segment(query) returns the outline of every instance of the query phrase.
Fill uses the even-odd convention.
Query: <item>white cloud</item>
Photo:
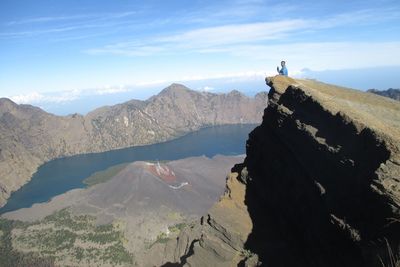
[[[100,89],[90,90],[75,90],[46,93],[32,92],[25,94],[14,95],[9,97],[10,99],[18,104],[31,104],[36,105],[52,103],[61,104],[68,102],[71,102],[80,98],[85,95],[100,95],[105,94],[116,93],[118,92],[113,92],[111,88],[107,89]]]
[[[33,37],[48,34],[52,35],[65,33],[69,33],[73,34],[82,30],[92,29],[91,30],[101,29],[102,30],[91,35],[96,36],[103,34],[105,28],[112,28],[113,32],[115,32],[116,26],[124,26],[134,24],[134,21],[124,19],[137,13],[133,11],[129,11],[127,12],[122,12],[98,14],[85,14],[65,16],[43,17],[36,17],[6,22],[5,24],[9,30],[3,30],[0,34],[0,39],[9,39],[29,37]],[[14,26],[23,26],[27,24],[30,27],[24,27],[28,30],[15,30]],[[68,38],[74,38],[74,36],[70,36],[64,39],[68,40]],[[81,32],[78,36],[82,36]]]
[[[207,92],[215,90],[215,88],[210,86],[205,86],[201,88],[198,90],[205,92]]]
[[[50,23],[62,21],[84,21],[91,20],[89,21],[98,20],[102,20],[117,19],[126,17],[131,16],[138,12],[132,11],[128,11],[126,12],[104,13],[80,14],[76,15],[58,16],[35,17],[27,18],[19,20],[10,21],[5,24],[8,26],[19,25],[23,24],[44,23]]]
[[[104,95],[111,94],[122,93],[130,91],[127,87],[123,85],[118,85],[120,86],[105,86],[104,88],[100,88],[96,89],[93,90],[94,94],[99,95]]]
[[[229,45],[241,43],[245,43],[276,39],[287,33],[306,28],[310,26],[308,21],[298,19],[294,20],[288,20],[272,22],[241,24],[237,25],[237,24],[206,28],[194,30],[173,36],[161,38],[158,40],[159,42],[172,43],[176,44],[181,47],[188,48],[205,48],[225,45]]]
[[[19,104],[32,104],[55,103],[64,103],[73,101],[86,96],[118,94],[119,93],[129,92],[131,89],[124,85],[112,86],[108,85],[100,88],[88,89],[82,90],[78,89],[63,91],[48,93],[31,92],[26,94],[15,95],[8,98]]]
[[[36,92],[32,92],[27,94],[23,94],[12,96],[11,95],[10,99],[19,104],[27,104],[48,103],[60,103],[72,101],[77,99],[80,97],[81,91],[79,90],[73,90],[69,91],[65,91],[50,95]]]
[[[10,21],[6,23],[7,26],[20,25],[24,24],[41,23],[53,22],[60,21],[64,21],[82,19],[92,18],[95,16],[93,15],[73,15],[69,16],[54,16],[40,17],[36,17],[18,20]]]
[[[36,103],[41,102],[44,98],[45,97],[41,94],[37,92],[33,92],[28,94],[23,94],[12,96],[11,95],[10,99],[19,104]]]
[[[101,54],[109,54],[131,56],[145,56],[157,54],[164,52],[169,53],[181,53],[183,49],[188,50],[195,50],[199,52],[205,49],[212,49],[216,47],[238,44],[249,43],[282,38],[285,34],[310,27],[309,22],[304,20],[297,19],[295,20],[288,20],[271,22],[240,24],[236,24],[214,27],[210,27],[187,31],[183,33],[160,37],[155,37],[148,40],[127,42],[113,44],[107,45],[102,48],[95,48],[86,50],[85,52],[92,55]]]
[[[219,26],[198,28],[162,36],[153,36],[127,42],[121,42],[107,45],[102,47],[89,49],[83,52],[94,55],[103,54],[110,54],[124,56],[145,56],[163,54],[181,54],[186,52],[209,53],[222,53],[230,50],[234,50],[238,45],[257,46],[272,41],[276,41],[288,43],[292,35],[300,36],[303,33],[307,33],[339,27],[346,27],[368,23],[369,24],[377,23],[382,20],[381,14],[384,19],[400,18],[400,12],[396,9],[379,9],[375,10],[367,9],[347,13],[337,14],[333,16],[317,19],[292,19],[252,23],[230,24]]]

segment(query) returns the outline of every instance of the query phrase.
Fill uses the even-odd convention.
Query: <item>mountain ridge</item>
[[[178,84],[173,84],[154,96],[144,101],[136,100],[130,100],[120,104],[98,108],[85,115],[73,114],[66,116],[57,116],[30,105],[18,105],[10,100],[3,100],[0,109],[0,206],[4,205],[11,192],[16,190],[29,180],[32,175],[41,164],[55,158],[86,153],[100,152],[133,146],[150,144],[169,140],[206,126],[243,123],[257,123],[261,121],[262,111],[267,100],[267,94],[265,93],[256,98],[249,98],[242,95],[212,94],[203,94]]]
[[[395,100],[400,101],[400,89],[388,88],[390,89],[384,90],[371,89],[367,90],[367,92],[382,96],[390,98]]]

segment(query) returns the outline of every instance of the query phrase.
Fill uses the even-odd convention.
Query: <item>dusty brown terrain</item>
[[[26,183],[41,164],[55,158],[85,153],[105,151],[139,145],[150,144],[172,139],[205,126],[227,124],[250,123],[259,123],[267,100],[266,92],[258,94],[253,98],[249,98],[236,91],[226,94],[217,94],[193,91],[180,84],[173,84],[155,96],[145,101],[132,100],[119,105],[103,107],[95,110],[84,116],[77,114],[62,117],[47,113],[40,109],[29,105],[18,105],[7,99],[0,99],[0,206],[4,205],[11,192],[16,190]]]
[[[107,248],[112,247],[118,253],[129,253],[132,260],[138,266],[149,266],[160,265],[168,261],[162,253],[151,254],[161,245],[175,239],[183,227],[200,218],[220,197],[223,193],[226,179],[232,165],[243,161],[244,156],[216,156],[211,159],[203,156],[162,163],[135,162],[127,166],[106,182],[94,185],[86,189],[75,189],[54,198],[46,203],[35,204],[30,208],[26,208],[3,214],[1,218],[23,221],[31,225],[12,230],[12,244],[19,253],[33,253],[37,256],[46,257],[50,256],[47,251],[51,250],[46,246],[34,245],[41,235],[52,237],[51,233],[68,231],[72,233],[61,237],[66,243],[70,234],[75,239],[74,243],[69,245],[67,250],[60,247],[57,251],[56,263],[61,265],[70,264],[74,266],[85,266],[85,261],[81,261],[74,256],[78,249],[82,255],[89,255],[91,250],[96,250],[96,256],[89,260],[91,265],[108,266],[109,262],[100,259],[107,256]],[[123,238],[113,239],[109,242],[95,242],[93,236],[100,235],[96,229],[93,223],[103,225],[112,225],[112,235],[123,235]],[[70,221],[73,216],[80,216],[85,218],[85,226],[73,227],[61,223]],[[72,214],[61,221],[48,219],[48,217],[61,217],[56,214],[66,210]],[[114,248],[119,241],[124,246],[118,249]],[[229,213],[228,207],[223,206],[220,208]],[[174,180],[168,179],[173,172]],[[72,226],[80,224],[72,222]],[[242,189],[242,203],[244,198]]]

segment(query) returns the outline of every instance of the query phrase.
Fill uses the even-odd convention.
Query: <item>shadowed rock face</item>
[[[208,257],[207,266],[258,265],[274,266],[382,266],[381,261],[390,267],[389,245],[394,254],[399,253],[400,241],[400,104],[374,95],[312,81],[299,80],[278,76],[266,80],[271,87],[268,106],[265,110],[262,124],[251,133],[247,142],[247,156],[243,164],[235,166],[232,173],[243,185],[245,198],[241,201],[232,196],[240,191],[239,187],[233,189],[228,183],[225,202],[237,203],[236,212],[232,210],[233,217],[221,216],[222,211],[217,211],[222,202],[215,205],[200,223],[182,237],[187,246],[192,248],[175,261],[184,266],[203,266],[204,259]],[[248,228],[235,225],[235,221],[246,221]]]
[[[253,98],[249,98],[238,92],[234,92],[227,94],[217,94],[196,92],[178,84],[173,84],[157,95],[145,101],[132,100],[122,104],[97,109],[84,116],[76,114],[63,117],[50,114],[36,107],[28,105],[18,105],[5,98],[0,99],[0,206],[4,205],[11,192],[16,190],[28,181],[39,165],[49,160],[60,157],[85,153],[99,152],[139,145],[144,145],[169,140],[206,126],[226,124],[249,123],[260,123],[262,115],[262,111],[267,100],[267,93],[259,93]]]
[[[261,261],[270,263],[274,266],[379,266],[378,253],[384,258],[386,243],[383,238],[388,238],[393,248],[398,248],[400,237],[400,225],[396,223],[388,226],[390,218],[399,218],[399,188],[398,143],[395,139],[396,135],[396,128],[391,131],[391,123],[385,128],[381,128],[371,121],[372,128],[368,128],[369,121],[364,121],[361,114],[373,100],[360,101],[356,92],[332,87],[329,92],[317,91],[329,96],[320,96],[312,91],[319,89],[319,84],[296,84],[275,88],[275,79],[268,81],[273,89],[270,94],[269,108],[265,110],[263,124],[252,132],[247,143],[247,157],[245,163],[252,181],[248,183],[246,202],[254,224],[253,230],[247,241],[246,246],[259,255]],[[325,105],[330,96],[337,96],[353,102],[360,109],[353,112],[353,105]],[[377,109],[372,120],[380,118],[378,107],[381,103],[377,100],[376,107],[370,106],[371,110]],[[400,107],[395,105],[387,107],[398,113]],[[340,111],[333,113],[333,106]],[[389,119],[397,119],[396,115]],[[305,85],[308,90],[302,89]]]

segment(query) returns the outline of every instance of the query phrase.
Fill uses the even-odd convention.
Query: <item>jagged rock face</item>
[[[279,76],[265,80],[271,86],[268,107],[265,111],[262,124],[250,134],[247,144],[247,155],[244,164],[235,168],[239,180],[245,185],[245,206],[236,210],[248,210],[250,231],[239,232],[247,238],[242,248],[230,245],[232,253],[242,251],[241,266],[381,266],[394,266],[394,258],[390,254],[400,253],[400,104],[374,95],[312,81],[291,79],[287,77]],[[203,235],[209,226],[203,222],[193,229],[204,243],[213,242],[219,246],[232,243],[224,238],[239,233],[225,226],[243,216],[232,217],[227,220],[215,214],[209,218],[217,218],[211,225],[220,225],[213,234]],[[181,257],[177,262],[191,266],[202,266],[188,263],[199,262],[208,255],[214,257],[216,249],[201,250],[197,255],[195,248]],[[223,261],[236,265],[237,254],[233,253]]]
[[[396,89],[390,88],[391,89],[383,90],[369,89],[367,92],[373,93],[378,95],[394,99],[400,101],[400,89]]]
[[[258,123],[261,119],[263,109],[267,100],[267,93],[260,93],[253,98],[249,98],[237,92],[222,94],[203,93],[190,90],[182,85],[173,84],[158,95],[144,101],[133,100],[125,103],[109,107],[100,108],[84,116],[77,114],[62,117],[49,114],[38,108],[28,105],[18,105],[7,99],[0,99],[0,206],[4,205],[11,192],[16,190],[28,181],[39,165],[54,158],[85,153],[99,152],[138,145],[144,145],[168,140],[205,126],[241,123]]]
[[[237,179],[239,173],[231,173],[227,178],[225,194],[221,197],[220,201],[211,208],[206,215],[201,218],[200,223],[192,225],[182,231],[176,240],[172,240],[166,244],[159,244],[153,247],[149,253],[150,257],[146,258],[147,266],[159,266],[163,263],[169,262],[165,266],[180,266],[224,266],[228,267],[232,266],[236,266],[242,262],[251,262],[256,256],[251,254],[244,249],[244,245],[252,229],[252,223],[245,202],[246,186]],[[159,255],[164,255],[161,259]]]

